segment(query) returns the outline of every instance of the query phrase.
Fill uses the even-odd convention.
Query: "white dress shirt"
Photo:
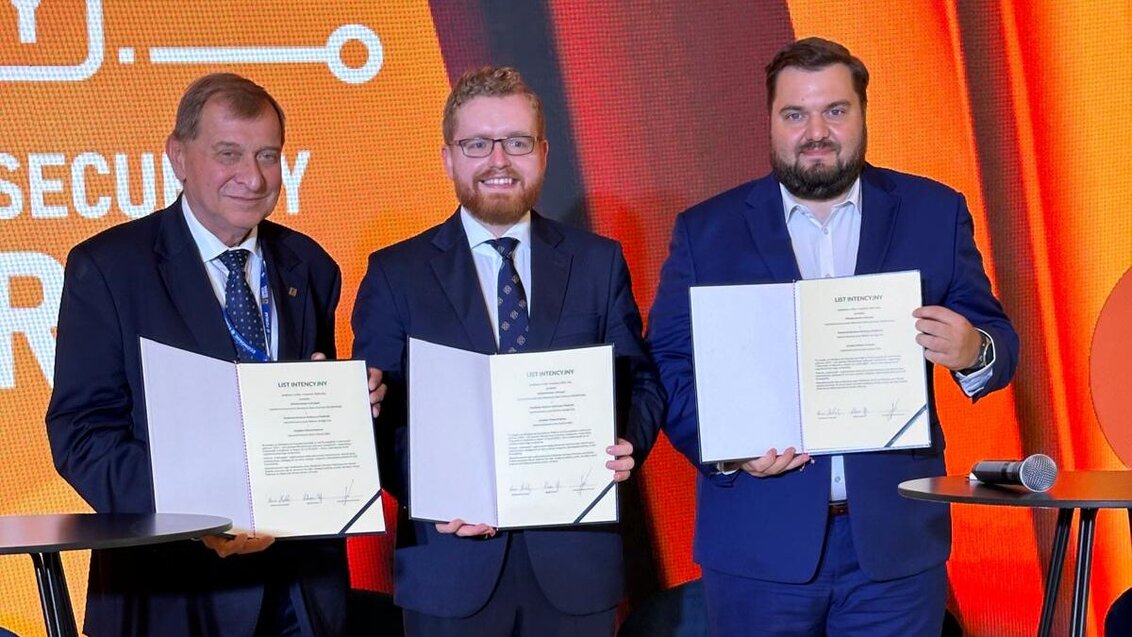
[[[468,240],[486,308],[490,317],[497,346],[499,342],[498,327],[498,308],[497,299],[498,273],[503,263],[503,257],[487,242],[497,238],[465,209],[461,207],[461,221]],[[531,218],[529,210],[519,221],[508,229],[502,236],[518,239],[518,244],[512,256],[513,261],[523,286],[527,301],[528,317],[533,312],[532,299],[531,250],[530,244]]]
[[[248,236],[240,245],[230,248],[201,224],[192,211],[188,200],[182,196],[183,213],[190,232],[203,262],[215,295],[223,309],[226,304],[226,283],[228,275],[228,269],[220,259],[220,255],[229,250],[241,248],[250,251],[245,277],[254,296],[257,304],[262,304],[260,278],[265,264],[258,241],[258,226],[251,231]],[[271,360],[278,360],[278,312],[273,293],[270,303],[271,341],[269,345]]]

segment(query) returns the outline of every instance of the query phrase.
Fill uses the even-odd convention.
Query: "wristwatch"
[[[959,374],[968,375],[974,373],[984,368],[993,360],[992,341],[988,334],[979,329],[980,341],[978,355],[973,365],[965,369],[959,370]]]

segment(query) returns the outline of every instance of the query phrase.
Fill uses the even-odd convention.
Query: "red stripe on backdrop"
[[[1068,168],[1049,156],[1050,141],[1057,137],[1055,121],[1040,122],[1055,112],[1043,91],[1061,84],[1035,61],[1048,54],[1031,31],[1039,25],[1020,15],[1010,2],[990,7],[961,6],[958,11],[971,91],[971,116],[974,121],[989,223],[996,248],[993,263],[1005,305],[1020,333],[1022,362],[1012,388],[1017,400],[1015,426],[1022,445],[1017,457],[1038,451],[1056,457],[1063,469],[1100,468],[1080,457],[1088,447],[1081,440],[1097,435],[1089,413],[1087,395],[1081,401],[1086,374],[1070,372],[1077,356],[1086,356],[1088,328],[1071,316],[1082,303],[1066,304],[1069,288],[1084,288],[1074,274],[1062,268],[1074,250],[1059,251],[1051,237],[1074,222],[1066,207],[1053,219],[1050,193],[1066,189],[1058,175]],[[1037,622],[1040,603],[1035,587],[1043,577],[1053,536],[1054,515],[1050,512],[1034,512],[1029,532],[1003,532],[1001,525],[962,529],[959,522],[967,514],[957,511],[955,556],[950,568],[967,626],[998,635],[1027,634]],[[985,562],[965,559],[974,554],[993,551],[1002,572],[995,583],[985,577]],[[1090,624],[1095,627],[1103,616],[1103,606],[1115,592],[1098,582]],[[1062,584],[1055,625],[1067,624],[1070,587]],[[1004,583],[1025,593],[1005,604],[995,599]],[[1106,516],[1098,519],[1098,538],[1105,538]],[[994,436],[974,447],[987,453]],[[994,538],[1013,538],[1006,546],[995,546]],[[1018,514],[1003,513],[999,519],[1019,518]],[[1097,552],[1097,565],[1104,564],[1103,552]],[[1107,567],[1097,568],[1100,581]],[[1065,573],[1074,567],[1070,556]]]
[[[984,5],[915,2],[830,4],[797,0],[789,4],[798,35],[821,35],[843,43],[869,66],[871,78],[869,89],[869,161],[942,181],[965,194],[974,220],[977,240],[995,289],[1008,302],[1025,293],[1015,284],[1015,269],[1004,265],[1016,256],[1017,222],[1008,207],[1025,198],[1012,180],[999,180],[1001,170],[1018,164],[1018,142],[1000,109],[1010,110],[1010,88],[998,79],[1009,76],[1001,52],[1001,29],[995,26],[996,15]],[[1042,590],[1033,523],[1029,512],[966,506],[952,507],[954,542],[948,569],[954,594],[953,606],[968,634],[1005,636],[1032,633]],[[975,460],[990,457],[1019,457],[1027,442],[1020,434],[1016,416],[1018,383],[972,406],[944,369],[935,370],[936,404],[947,438],[948,473],[964,474]],[[986,134],[1002,141],[989,147],[996,153],[986,153]],[[1018,322],[1014,304],[1007,302],[1007,310]]]
[[[1025,120],[1017,119],[1032,140],[1031,175],[1038,198],[1027,207],[1029,223],[1044,230],[1032,243],[1036,257],[1033,270],[1046,275],[1042,291],[1052,311],[1028,318],[1049,348],[1052,395],[1062,408],[1046,417],[1041,426],[1054,429],[1069,470],[1125,469],[1104,438],[1094,413],[1089,387],[1089,349],[1094,326],[1109,292],[1132,261],[1132,218],[1128,214],[1128,203],[1132,196],[1132,181],[1126,160],[1113,161],[1113,141],[1119,145],[1132,137],[1132,125],[1125,117],[1111,117],[1132,107],[1132,81],[1127,69],[1132,58],[1132,45],[1127,36],[1132,10],[1126,2],[1093,3],[1085,7],[1070,3],[1003,2],[1004,11],[1012,21],[1018,56],[1013,81],[1025,95],[1030,109]],[[1120,510],[1098,515],[1089,620],[1090,628],[1099,628],[1110,603],[1132,583],[1128,519]],[[1045,408],[1045,400],[1034,411]]]
[[[567,101],[576,134],[579,163],[590,210],[592,230],[621,240],[633,275],[636,300],[645,311],[651,305],[675,215],[692,204],[767,171],[768,161],[763,65],[793,36],[787,11],[781,2],[742,2],[690,3],[667,0],[647,3],[553,3],[551,8]],[[694,513],[694,470],[665,440],[659,441],[642,472],[641,484],[651,520],[660,584],[668,587],[699,576],[698,568],[691,562],[691,536]]]
[[[485,21],[484,9],[480,2],[449,2],[433,0],[429,3],[434,25],[447,69],[450,84],[454,84],[465,70],[489,63],[491,57],[487,25]],[[437,114],[438,124],[440,112],[438,108]]]

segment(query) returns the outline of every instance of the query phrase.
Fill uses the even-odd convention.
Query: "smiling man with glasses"
[[[626,480],[656,439],[663,408],[658,378],[642,343],[640,316],[632,294],[627,266],[618,243],[547,219],[532,210],[544,181],[549,149],[540,99],[511,67],[486,67],[465,73],[451,93],[444,110],[442,159],[461,206],[448,220],[418,236],[372,254],[353,314],[354,353],[383,371],[389,387],[377,425],[385,453],[382,484],[405,505],[408,485],[405,362],[407,337],[488,354],[561,349],[612,342],[616,358],[620,440],[605,449],[616,481]],[[439,524],[403,521],[399,529],[395,571],[397,604],[404,609],[408,636],[612,636],[616,605],[623,595],[622,540],[613,524],[501,532],[471,519]],[[477,480],[487,476],[466,475],[454,479]]]

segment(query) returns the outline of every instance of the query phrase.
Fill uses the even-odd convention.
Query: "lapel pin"
[[[298,292],[298,290],[294,287],[290,287],[288,291],[288,295],[291,297],[296,297]]]

